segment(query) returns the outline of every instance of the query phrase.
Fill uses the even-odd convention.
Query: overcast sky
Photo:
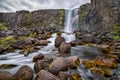
[[[0,0],[0,12],[14,12],[20,10],[29,10],[30,11],[42,9],[69,9],[76,8],[83,4],[90,2],[90,0]]]

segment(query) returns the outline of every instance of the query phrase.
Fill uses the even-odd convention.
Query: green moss
[[[114,41],[115,40],[120,39],[120,36],[116,35],[117,36],[113,36]]]
[[[0,30],[8,30],[8,27],[4,25],[6,24],[2,22],[0,22],[0,23]]]
[[[22,40],[26,39],[26,37],[24,36],[20,36],[19,39]]]
[[[32,33],[28,36],[33,37],[34,37],[38,34],[35,32]]]
[[[120,25],[115,24],[114,27],[114,29],[109,33],[113,35],[113,39],[115,40],[120,39],[120,34],[119,36],[120,32]]]
[[[16,40],[14,37],[15,36],[9,36],[5,38],[1,38],[0,41],[0,48],[8,47],[8,49],[12,51],[13,49],[13,47],[11,47],[11,43],[12,44],[17,41]]]

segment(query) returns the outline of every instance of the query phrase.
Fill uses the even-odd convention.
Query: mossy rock
[[[85,60],[82,62],[86,68],[91,68],[96,66],[95,62],[86,60]]]
[[[106,59],[99,58],[95,60],[95,63],[97,67],[99,67],[103,68],[101,67],[113,69],[117,69],[118,67],[117,63],[115,63],[115,61],[111,59],[107,58],[108,59],[104,58]]]
[[[0,22],[0,31],[4,30],[8,30],[8,27],[4,25],[6,24],[2,22]]]
[[[110,77],[111,75],[111,73],[110,68],[98,68],[94,67],[90,69],[93,73],[94,72],[98,73],[102,76],[106,77]]]
[[[0,41],[0,48],[4,50],[6,50],[6,49],[11,52],[15,51],[14,50],[14,47],[10,46],[17,41],[16,40],[14,37],[15,36],[9,36],[5,38],[1,38]]]
[[[76,73],[72,75],[71,78],[73,80],[83,80],[81,77],[81,75],[77,73]]]
[[[0,68],[6,69],[16,67],[18,65],[12,64],[2,64],[1,63]]]

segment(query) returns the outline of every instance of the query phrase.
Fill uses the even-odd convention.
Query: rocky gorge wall
[[[88,30],[91,32],[95,31],[98,32],[102,32],[100,31],[104,32],[106,31],[108,32],[114,29],[118,29],[117,30],[119,29],[119,31],[116,32],[119,32],[120,31],[120,0],[101,0],[103,1],[99,0],[91,0],[91,1],[90,5],[89,3],[81,6],[79,10],[79,22],[80,28]]]
[[[15,13],[0,13],[0,22],[2,22],[6,24],[6,26],[8,26],[10,28],[19,27],[17,28],[21,27],[25,27],[29,28],[36,27],[54,27],[61,28],[59,27],[63,26],[64,18],[64,10],[40,10],[31,12],[22,10],[23,11],[18,11]]]

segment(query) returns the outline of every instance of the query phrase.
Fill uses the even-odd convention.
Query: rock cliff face
[[[18,11],[15,13],[0,13],[0,22],[2,22],[6,23],[9,28],[18,27],[28,27],[26,28],[33,27],[39,27],[37,26],[42,27],[51,27],[49,26],[54,27],[61,28],[59,27],[63,26],[64,18],[64,10],[38,10],[40,11],[35,11],[31,12],[27,11]]]
[[[95,31],[99,32],[104,31],[109,31],[113,29],[114,27],[119,26],[120,28],[120,0],[101,0],[103,1],[99,0],[91,0],[91,3],[90,4],[86,4],[80,7],[79,13],[80,27],[86,29],[90,31],[90,32]]]

